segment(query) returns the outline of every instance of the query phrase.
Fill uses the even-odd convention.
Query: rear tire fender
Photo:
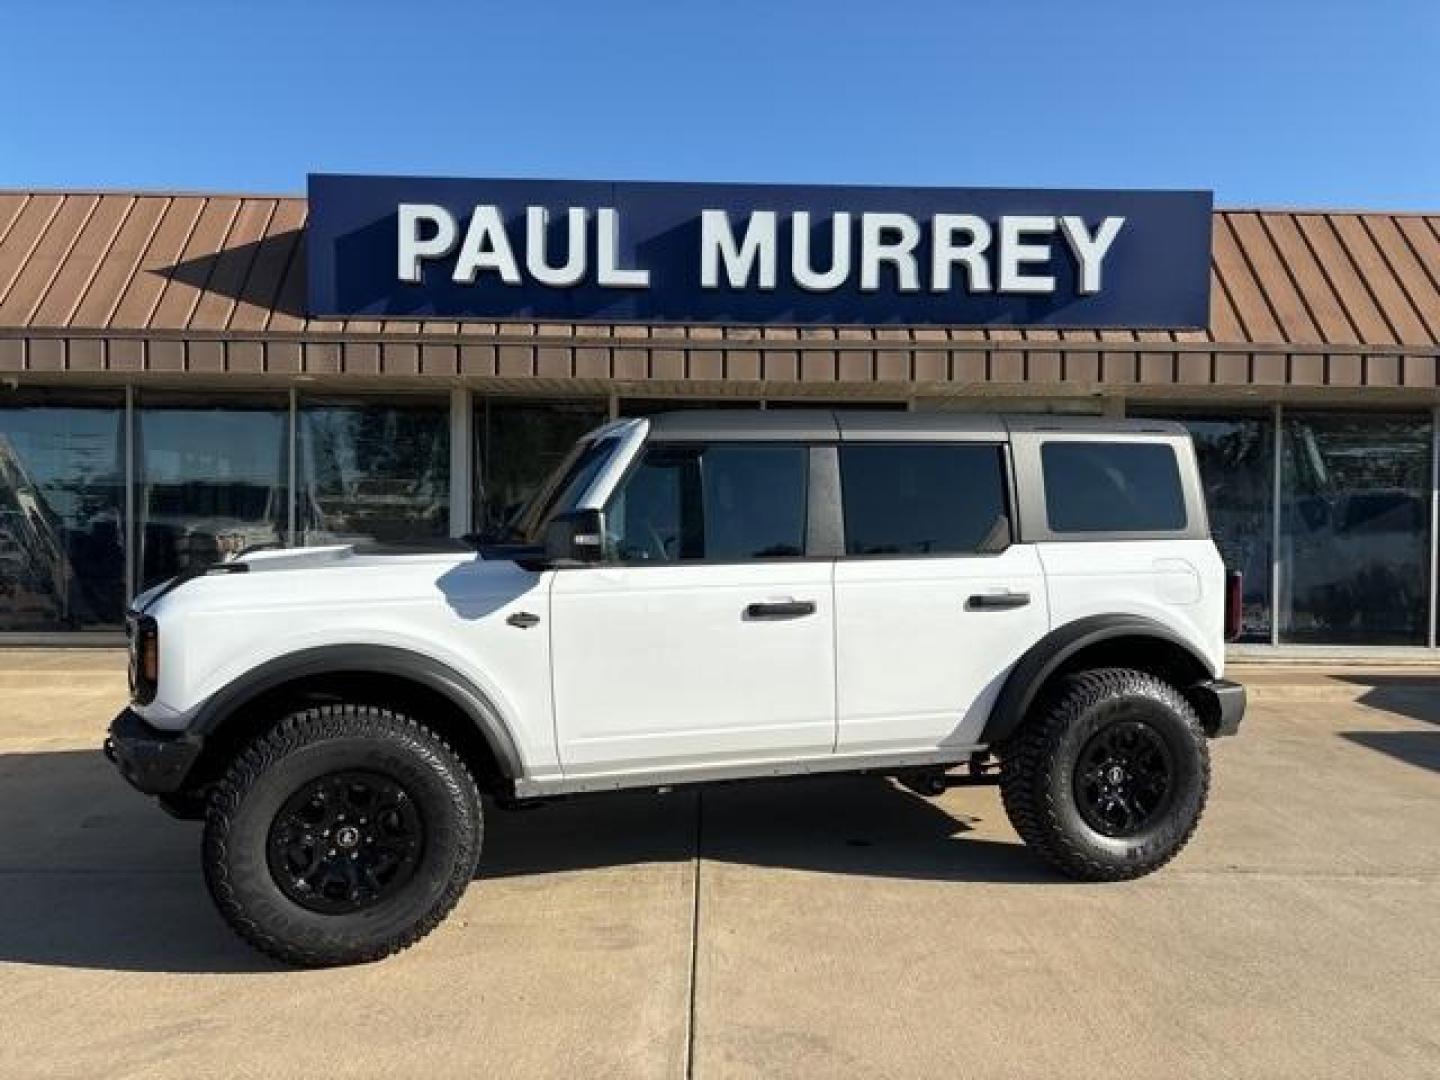
[[[1154,672],[1181,689],[1216,674],[1209,663],[1185,638],[1154,620],[1140,615],[1092,615],[1053,629],[1032,646],[1014,666],[998,694],[979,740],[992,748],[1001,745],[1018,731],[1047,687],[1085,652],[1130,638],[1165,653],[1167,672]],[[1090,664],[1095,667],[1130,666],[1149,671],[1151,664],[1126,664],[1110,657],[1108,662]]]

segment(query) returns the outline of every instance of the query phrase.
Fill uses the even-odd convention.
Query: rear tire
[[[372,706],[328,705],[293,714],[250,744],[235,760],[211,796],[204,829],[203,860],[207,887],[224,918],[243,939],[264,953],[296,966],[322,967],[375,961],[408,947],[430,932],[454,907],[473,875],[482,842],[481,806],[475,784],[464,764],[440,738],[404,714]]]
[[[1068,876],[1089,882],[1133,879],[1156,870],[1177,855],[1196,830],[1208,795],[1210,772],[1207,742],[1195,711],[1175,687],[1148,673],[1120,668],[1085,671],[1067,677],[1040,704],[1002,751],[1001,795],[1008,817],[1023,841]]]

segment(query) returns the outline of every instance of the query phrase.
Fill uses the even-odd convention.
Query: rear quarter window
[[[1174,532],[1185,530],[1188,523],[1180,472],[1174,447],[1167,443],[1066,441],[1045,442],[1041,449],[1047,523],[1051,532],[1095,533]]]

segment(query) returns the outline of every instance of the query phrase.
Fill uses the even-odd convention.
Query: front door
[[[640,771],[817,756],[832,751],[835,735],[834,611],[831,561],[805,559],[808,449],[797,444],[651,444],[606,508],[606,565],[557,571],[550,599],[557,740],[565,773]]]

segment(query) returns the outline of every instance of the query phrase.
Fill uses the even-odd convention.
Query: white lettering
[[[851,215],[847,212],[837,212],[831,218],[832,252],[830,269],[824,272],[816,272],[811,262],[810,241],[810,214],[806,211],[797,211],[792,216],[792,230],[791,273],[796,285],[805,291],[820,292],[832,291],[841,287],[849,278],[851,267]]]
[[[785,286],[816,294],[857,287],[864,294],[892,288],[899,295],[921,291],[1049,295],[1057,289],[1058,232],[1074,264],[1075,296],[1093,295],[1103,290],[1105,261],[1128,220],[1122,216],[1003,215],[990,220],[974,214],[939,212],[922,221],[901,212],[832,212],[827,223],[808,210],[791,211],[788,231],[782,230],[781,214],[768,208],[748,212],[743,223],[732,221],[732,210],[699,210],[699,270],[700,288],[772,291]],[[500,206],[476,205],[465,222],[441,205],[403,202],[397,206],[397,279],[420,284],[426,262],[454,257],[450,275],[455,283],[473,284],[488,272],[511,287],[528,283],[551,288],[574,288],[592,278],[602,288],[645,289],[651,285],[651,269],[621,266],[620,214],[616,208],[526,206],[524,212],[523,264]],[[782,261],[790,276],[781,282]]]
[[[1076,258],[1079,270],[1077,293],[1081,295],[1097,294],[1101,289],[1103,260],[1125,222],[1125,217],[1114,216],[1103,219],[1097,232],[1091,236],[1083,219],[1077,216],[1065,216],[1060,219],[1061,231]]]
[[[521,283],[521,277],[498,206],[490,205],[475,206],[451,277],[456,283],[473,284],[480,270],[495,270],[506,285],[517,285]]]
[[[882,262],[895,266],[898,292],[919,291],[917,262],[913,253],[920,239],[920,230],[915,220],[908,215],[899,213],[863,213],[861,217],[861,244],[860,253],[861,273],[860,290],[870,292],[877,291],[879,287],[879,270]]]
[[[619,229],[618,212],[612,208],[601,208],[597,211],[598,223],[598,262],[597,281],[600,286],[610,288],[649,288],[649,270],[618,267]]]
[[[542,284],[555,287],[571,287],[581,282],[585,277],[587,265],[587,242],[586,231],[588,212],[585,208],[572,207],[567,209],[567,248],[566,263],[557,267],[549,264],[546,253],[549,219],[549,212],[544,206],[529,206],[526,213],[526,267],[531,276]]]
[[[432,259],[446,256],[455,244],[458,232],[455,219],[444,207],[431,204],[415,204],[401,203],[398,208],[398,279],[404,282],[418,283],[422,280],[420,265],[422,259]],[[422,223],[435,227],[434,235],[427,239],[421,239]]]
[[[701,287],[708,289],[719,288],[719,265],[723,260],[727,285],[732,288],[747,287],[752,272],[758,263],[758,289],[774,290],[776,278],[776,212],[760,210],[750,212],[743,239],[737,245],[726,210],[701,210]]]
[[[964,265],[968,292],[987,292],[991,290],[990,269],[985,254],[992,240],[992,229],[985,220],[975,215],[942,213],[934,216],[932,223],[932,272],[931,291],[939,293],[950,291],[952,266],[957,263]]]
[[[1050,245],[1024,243],[1026,234],[1053,234],[1056,228],[1056,220],[1053,216],[1033,215],[1020,215],[1000,217],[999,274],[999,293],[1053,294],[1055,287],[1054,276],[1041,274],[1023,274],[1020,269],[1023,265],[1049,262],[1051,252]]]

